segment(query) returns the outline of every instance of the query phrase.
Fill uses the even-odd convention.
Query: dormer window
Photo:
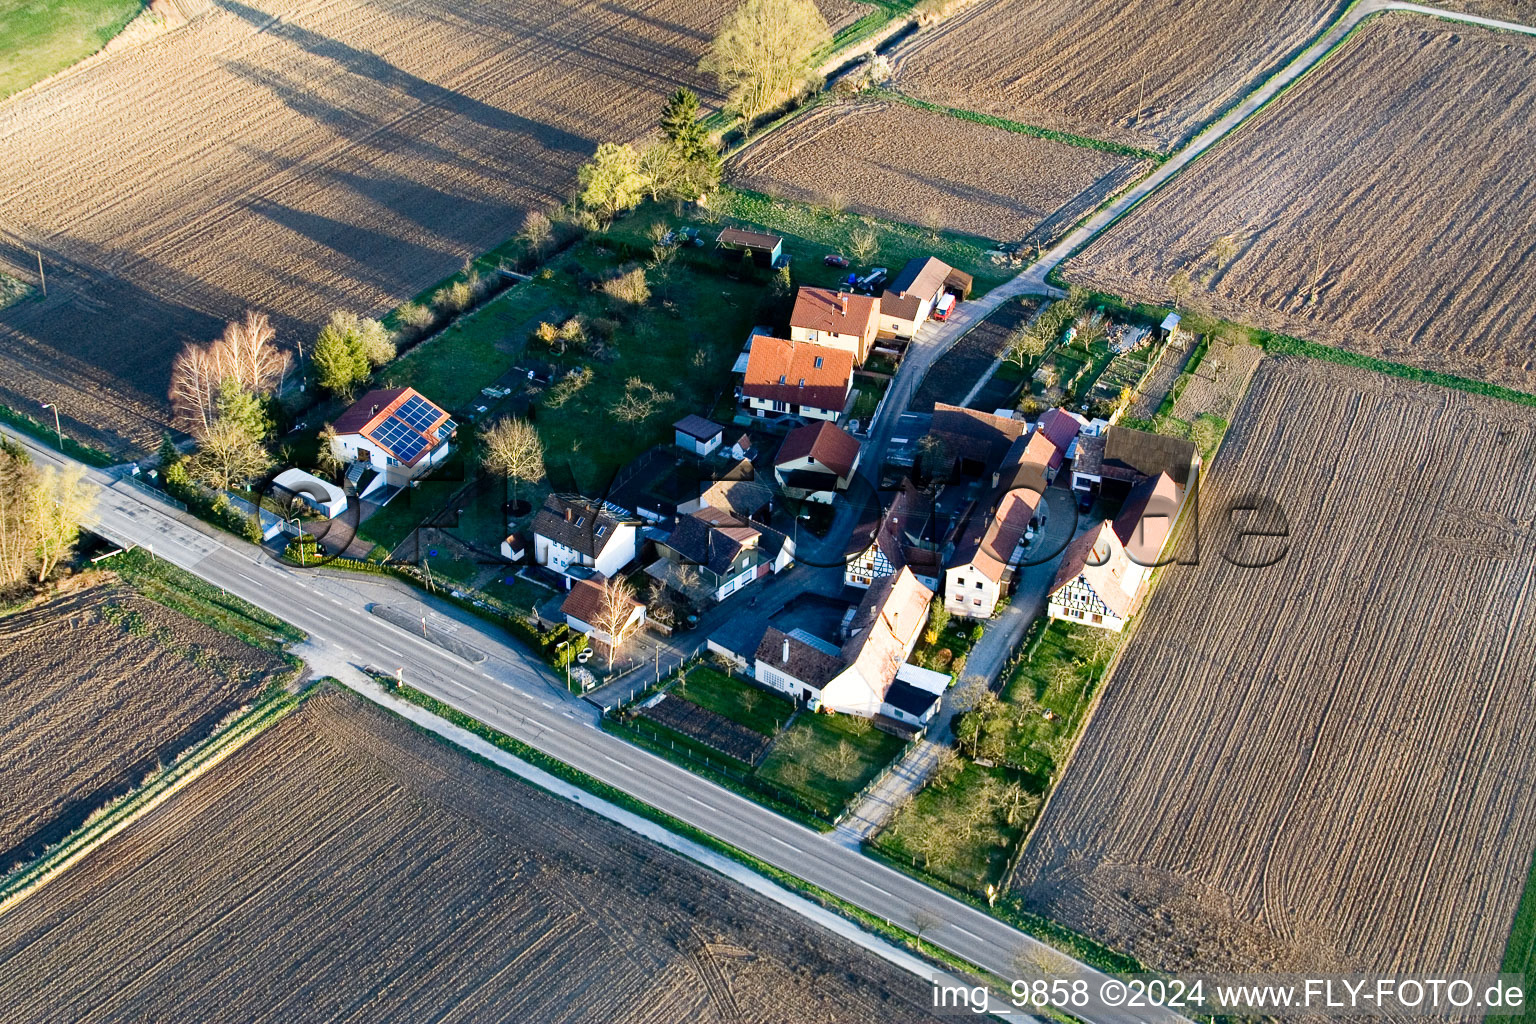
[[[798,384],[798,386],[802,388],[805,386],[805,378],[800,378]]]
[[[786,383],[786,375],[780,375],[778,382],[781,386]]]
[[[604,536],[607,530],[607,525],[599,525],[595,532],[596,537],[600,538]]]

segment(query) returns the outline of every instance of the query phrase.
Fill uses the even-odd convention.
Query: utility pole
[[[45,409],[51,409],[54,415],[59,449],[63,453],[64,447],[58,409],[56,403],[41,403],[41,407]]]
[[[47,295],[46,284],[46,280],[43,263],[40,250],[35,249],[34,251],[37,261],[40,279],[42,294],[45,299]]]

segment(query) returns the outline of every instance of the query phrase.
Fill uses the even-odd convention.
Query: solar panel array
[[[439,410],[420,396],[412,396],[395,411],[394,416],[400,419],[408,426],[421,433],[425,433],[438,418],[440,414]]]
[[[397,413],[391,416],[373,430],[370,436],[403,463],[410,463],[427,445],[427,439],[420,433],[408,426]]]

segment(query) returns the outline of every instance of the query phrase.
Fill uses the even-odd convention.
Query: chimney
[[[847,302],[848,296],[844,293],[840,293],[839,296],[841,303],[841,312],[843,316],[847,316]]]
[[[782,660],[786,665],[789,661],[789,638],[786,636],[783,641],[782,648]]]
[[[379,409],[379,405],[375,403],[371,408],[371,415],[377,415]]]
[[[564,515],[565,521],[569,523],[573,520],[573,511],[570,506],[566,506],[564,510]]]

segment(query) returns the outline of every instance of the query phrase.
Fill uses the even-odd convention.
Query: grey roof
[[[1189,440],[1112,425],[1105,433],[1104,475],[1127,479],[1166,473],[1181,487],[1187,487],[1198,459],[1196,446]]]
[[[689,414],[673,424],[674,429],[696,439],[706,441],[722,434],[724,428],[719,424],[696,414]]]

